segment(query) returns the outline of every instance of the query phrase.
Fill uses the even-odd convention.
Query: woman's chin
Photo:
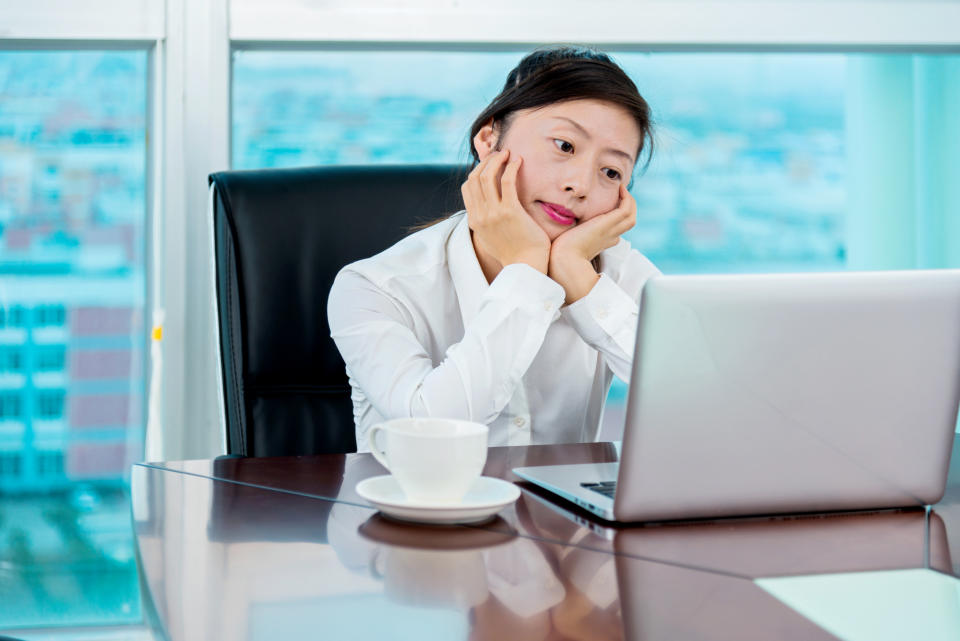
[[[531,216],[538,225],[545,233],[551,242],[563,233],[576,225],[563,225],[550,219],[543,214],[537,215],[530,214]]]
[[[551,243],[567,229],[559,225],[551,222],[546,222],[539,220],[535,220],[547,236]]]

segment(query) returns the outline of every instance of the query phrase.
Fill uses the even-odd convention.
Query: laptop
[[[515,474],[612,522],[629,522],[889,508],[934,504],[943,496],[960,402],[960,270],[748,275],[660,276],[647,281],[642,294],[620,462],[514,468]]]

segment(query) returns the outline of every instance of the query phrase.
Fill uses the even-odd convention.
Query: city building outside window
[[[146,50],[86,51],[0,51],[0,495],[0,558],[13,560],[0,582],[0,629],[70,625],[110,625],[142,622],[129,507],[129,468],[143,453],[145,348],[148,58]]]

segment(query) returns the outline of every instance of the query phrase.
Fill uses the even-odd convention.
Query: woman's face
[[[481,129],[474,138],[474,144],[481,160],[498,149],[509,150],[512,158],[518,155],[524,159],[518,175],[517,189],[520,202],[529,215],[544,229],[551,241],[577,224],[614,209],[619,203],[619,186],[628,184],[636,160],[635,155],[640,143],[640,131],[635,121],[626,110],[614,104],[592,99],[583,99],[551,104],[543,107],[518,111],[511,115],[506,132],[502,136],[489,124]]]

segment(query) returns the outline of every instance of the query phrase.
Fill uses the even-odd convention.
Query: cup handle
[[[373,552],[369,561],[369,569],[371,574],[375,579],[382,580],[386,577],[384,573],[380,568],[383,548],[378,546]]]
[[[389,471],[391,470],[387,461],[386,452],[377,445],[377,435],[384,430],[383,424],[376,424],[371,427],[367,434],[367,441],[374,458],[385,468]]]

